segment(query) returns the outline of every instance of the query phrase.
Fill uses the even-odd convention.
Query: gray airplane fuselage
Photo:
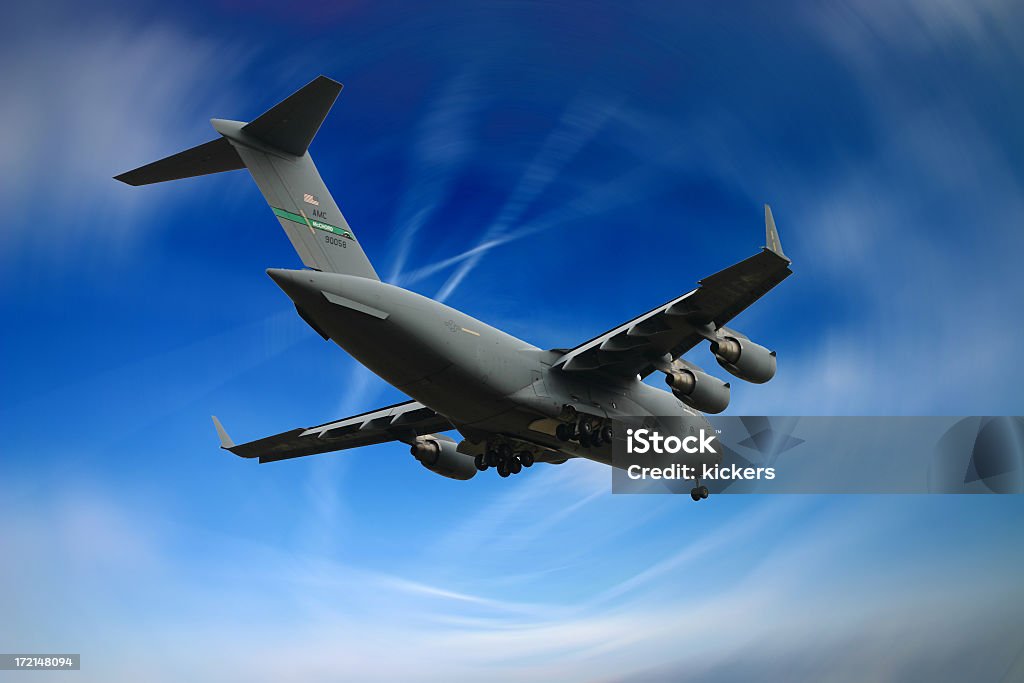
[[[589,376],[585,379],[549,369],[560,353],[543,350],[446,305],[400,287],[362,277],[316,271],[271,269],[267,272],[292,300],[308,323],[392,386],[451,420],[465,436],[499,434],[520,438],[570,457],[577,456],[611,464],[611,446],[586,447],[557,439],[554,430],[565,406],[601,418],[632,415],[700,415],[670,393],[645,384],[637,377],[626,379]]]

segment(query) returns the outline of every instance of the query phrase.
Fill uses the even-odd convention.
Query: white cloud
[[[976,52],[984,53],[993,48],[1011,48],[1024,57],[1014,32],[1019,20],[1019,6],[1011,0],[982,0],[965,4],[954,0],[915,0],[902,3],[834,3],[819,6],[809,14],[816,33],[826,37],[849,58],[864,66],[870,63],[884,69],[884,62],[900,55],[921,55],[962,45]]]
[[[22,207],[6,217],[10,225],[0,236],[3,250],[22,244],[47,251],[50,256],[81,255],[84,248],[97,255],[130,248],[135,234],[143,231],[170,191],[139,191],[112,180],[111,176],[215,137],[207,122],[212,112],[226,112],[233,78],[245,61],[245,54],[216,40],[197,37],[163,21],[148,23],[108,15],[86,18],[76,17],[71,10],[44,19],[23,8],[25,22],[45,21],[45,40],[6,40],[0,50],[5,66],[2,78],[5,96],[0,102],[0,148],[0,170],[5,180],[0,190],[4,205]]]
[[[417,128],[417,139],[412,149],[409,172],[412,181],[401,198],[396,218],[397,245],[389,281],[400,285],[403,280],[403,273],[419,232],[431,219],[434,213],[448,197],[452,186],[475,147],[470,128],[470,119],[481,105],[482,91],[478,84],[475,71],[467,69],[447,83],[433,102]]]
[[[527,168],[494,220],[482,234],[477,247],[455,262],[459,263],[455,271],[442,286],[434,298],[440,301],[446,301],[491,248],[500,244],[508,232],[514,228],[521,235],[528,233],[516,225],[528,208],[555,179],[565,166],[600,130],[616,107],[612,104],[595,101],[591,98],[578,97],[568,107],[532,162]]]
[[[56,491],[54,507],[25,496],[5,497],[0,512],[4,556],[18,561],[4,566],[0,596],[15,609],[0,627],[5,642],[27,644],[24,633],[44,634],[83,651],[82,680],[178,680],[336,680],[339,676],[366,681],[533,680],[623,680],[672,672],[724,678],[737,666],[750,673],[790,662],[790,680],[898,680],[941,666],[974,671],[979,679],[1006,668],[1018,648],[1020,586],[1012,569],[1013,547],[991,545],[945,556],[942,543],[918,541],[915,551],[890,551],[901,546],[897,537],[934,516],[937,506],[917,511],[903,499],[851,498],[823,513],[809,497],[765,498],[732,506],[733,523],[723,528],[705,529],[684,541],[666,536],[661,554],[622,540],[619,547],[653,559],[650,570],[624,579],[597,599],[557,600],[537,585],[496,598],[452,588],[473,574],[472,547],[452,558],[448,579],[434,583],[418,580],[414,563],[402,574],[361,569],[319,557],[222,537],[202,542],[205,531],[167,525],[170,512],[102,491],[101,515],[95,513],[97,497]],[[80,542],[60,529],[83,528],[126,549],[108,554],[101,545],[91,554],[98,562],[60,563],[61,558],[81,552]],[[592,564],[590,571],[613,576],[620,569],[603,551],[587,559],[609,563],[611,572]],[[885,567],[881,571],[860,572],[857,557]],[[522,555],[543,566],[545,560],[531,545]],[[661,518],[665,533],[678,534],[679,524]],[[981,566],[987,567],[985,582],[969,580]],[[40,609],[53,594],[63,598]]]

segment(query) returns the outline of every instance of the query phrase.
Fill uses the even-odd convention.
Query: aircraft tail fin
[[[295,156],[303,156],[307,151],[309,146],[343,88],[342,84],[324,76],[320,76],[276,105],[260,116],[243,126],[242,130],[247,134],[271,147]]]
[[[320,76],[249,123],[216,119],[210,120],[213,127],[222,137],[119,175],[115,179],[136,186],[245,168],[249,171],[305,265],[313,269],[379,279],[308,154],[309,146],[342,89],[341,84],[324,76]]]

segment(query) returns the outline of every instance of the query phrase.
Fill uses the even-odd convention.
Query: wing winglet
[[[790,262],[790,259],[782,252],[781,244],[770,206],[767,204],[764,205],[765,215],[766,243],[765,249]]]
[[[211,416],[220,441],[221,449],[230,450],[235,447],[235,444],[227,433],[220,421],[216,416]]]

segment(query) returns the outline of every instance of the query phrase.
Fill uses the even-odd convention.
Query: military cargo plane
[[[413,456],[429,471],[463,481],[491,468],[505,478],[537,463],[559,464],[580,457],[612,465],[613,424],[623,416],[691,416],[722,412],[729,404],[730,386],[680,356],[706,340],[717,363],[733,376],[755,384],[769,381],[776,373],[776,354],[725,324],[791,274],[769,207],[765,205],[766,245],[759,253],[700,281],[698,287],[572,348],[541,349],[436,301],[381,280],[307,153],[312,141],[343,86],[322,75],[249,123],[212,118],[216,139],[115,177],[134,186],[247,168],[307,269],[268,269],[267,273],[294,303],[299,316],[322,338],[332,341],[411,400],[317,426],[295,429],[240,445],[233,442],[215,416],[213,421],[223,449],[265,463],[393,441],[409,444]],[[654,372],[664,373],[670,392],[648,385],[642,380]],[[697,482],[690,495],[696,500],[707,497],[708,490]],[[442,433],[454,429],[463,437],[458,441]]]

